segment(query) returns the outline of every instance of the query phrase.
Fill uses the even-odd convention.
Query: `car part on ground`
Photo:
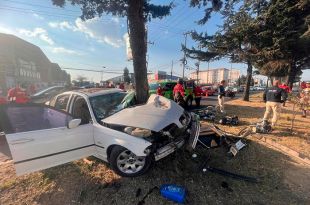
[[[219,123],[223,125],[230,125],[235,126],[239,124],[239,120],[238,116],[234,115],[235,116],[225,116],[220,119]]]
[[[231,172],[229,172],[225,170],[213,167],[209,165],[208,164],[208,160],[206,160],[201,167],[202,167],[202,170],[204,173],[208,171],[214,173],[219,174],[225,176],[231,177],[231,178],[245,181],[254,183],[258,183],[260,181],[257,178],[246,176],[238,174]]]

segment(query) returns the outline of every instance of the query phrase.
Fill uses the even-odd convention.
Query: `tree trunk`
[[[292,62],[289,69],[288,74],[287,82],[286,82],[288,86],[292,89],[294,82],[295,79],[297,74],[297,70],[296,66],[294,62]]]
[[[144,39],[146,34],[145,27],[145,19],[143,15],[143,8],[144,0],[129,0],[128,3],[128,15],[129,31],[129,35],[130,43],[132,51],[135,82],[136,98],[138,104],[145,103],[148,98],[148,83],[147,79],[146,56],[146,43]]]
[[[245,89],[243,95],[243,100],[245,101],[249,101],[249,96],[250,86],[252,78],[252,66],[251,62],[247,62],[248,67],[247,70],[246,84]]]

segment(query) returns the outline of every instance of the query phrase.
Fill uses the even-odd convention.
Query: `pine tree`
[[[123,73],[124,78],[124,82],[129,83],[131,82],[131,79],[129,75],[129,71],[127,67],[125,67],[124,70],[124,75]]]
[[[146,41],[145,43],[146,35],[145,24],[153,18],[162,18],[170,14],[170,11],[172,7],[172,4],[162,6],[158,5],[151,4],[149,0],[80,0],[67,0],[69,2],[74,5],[80,5],[82,12],[81,20],[91,19],[97,16],[101,16],[104,14],[110,14],[116,16],[123,17],[127,17],[128,23],[129,29],[128,27],[131,49],[132,49],[134,73],[136,86],[136,93],[137,103],[145,103],[148,98],[148,84],[147,79],[146,56]],[[63,7],[65,6],[66,0],[56,0],[52,0],[55,5]]]

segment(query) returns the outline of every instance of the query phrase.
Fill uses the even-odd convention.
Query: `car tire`
[[[151,155],[143,157],[138,157],[133,153],[129,150],[123,147],[119,146],[115,146],[112,150],[109,159],[109,161],[113,170],[119,175],[125,177],[136,177],[142,175],[149,170],[153,162],[153,158]]]

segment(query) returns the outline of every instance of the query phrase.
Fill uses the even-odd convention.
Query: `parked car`
[[[172,153],[189,141],[194,142],[199,135],[200,125],[195,115],[186,111],[174,102],[162,96],[151,95],[145,105],[134,106],[135,93],[126,93],[118,89],[85,89],[83,90],[70,91],[59,94],[50,101],[50,106],[41,106],[33,104],[21,106],[6,106],[0,107],[2,127],[5,132],[7,141],[12,154],[17,174],[20,175],[52,167],[92,155],[111,164],[112,169],[121,176],[134,177],[142,174],[149,170],[153,162],[161,159]]]
[[[213,96],[216,92],[215,88],[214,90],[212,86],[203,86],[201,89],[203,90],[203,94],[206,96]]]
[[[64,86],[53,86],[42,90],[36,93],[31,96],[30,95],[31,102],[38,103],[43,103],[49,100],[56,95],[67,90],[65,88]]]

